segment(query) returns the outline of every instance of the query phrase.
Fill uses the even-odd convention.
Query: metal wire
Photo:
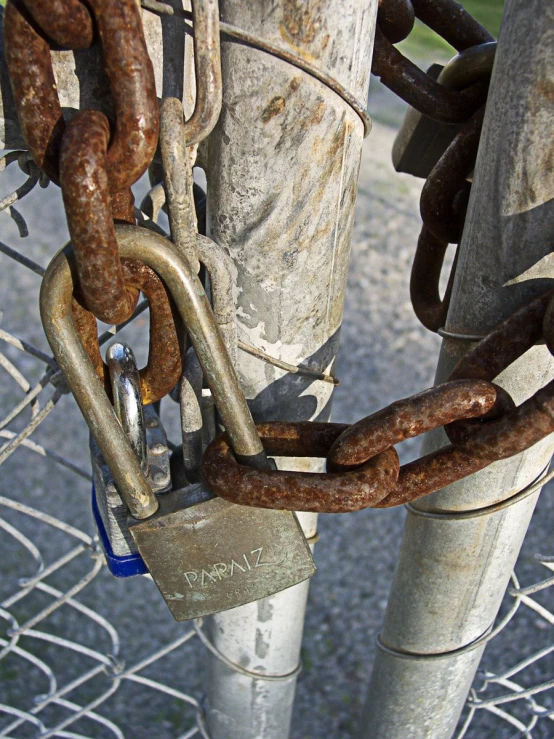
[[[4,485],[0,501],[0,537],[16,558],[0,563],[2,590],[0,611],[0,737],[114,737],[124,739],[127,729],[105,715],[103,710],[119,691],[146,691],[165,696],[170,706],[177,702],[189,728],[174,735],[182,739],[200,736],[209,739],[199,699],[162,681],[141,673],[176,651],[183,662],[183,651],[193,643],[200,644],[194,628],[185,624],[181,634],[132,664],[124,664],[120,657],[125,643],[116,626],[96,610],[80,602],[80,596],[102,573],[105,563],[97,538],[23,500],[12,499],[13,485]],[[52,357],[26,340],[15,336],[4,325],[0,331],[0,346],[9,347],[9,356],[0,351],[0,373],[10,378],[0,383],[0,392],[13,405],[0,422],[0,464],[15,452],[21,455],[18,465],[29,466],[29,452],[50,459],[84,479],[90,480],[90,474],[60,454],[29,438],[56,407],[62,391],[50,385],[57,377],[57,365]],[[42,275],[42,268],[10,246],[1,243],[0,252],[18,265]],[[30,572],[23,570],[11,589],[13,568],[24,550],[35,564]],[[7,691],[9,677],[23,682],[25,689],[12,700]],[[47,366],[39,382],[31,382],[25,377],[34,363],[36,369]],[[90,636],[92,625],[104,633],[106,639],[96,639],[91,648]],[[42,691],[33,696],[34,674],[41,675]],[[19,157],[6,157],[0,161],[0,170]],[[156,736],[156,727],[144,727],[145,735]],[[101,337],[104,341],[113,336],[115,330],[109,330]],[[28,566],[29,560],[26,556],[18,566]],[[37,542],[48,542],[48,553]],[[141,304],[134,317],[147,307]],[[24,195],[19,187],[18,199]]]
[[[501,736],[533,738],[535,727],[543,731],[535,736],[551,736],[554,732],[554,727],[545,725],[554,721],[554,661],[551,656],[554,651],[554,588],[545,594],[554,584],[554,577],[542,578],[529,585],[522,586],[514,573],[511,586],[507,592],[506,599],[513,599],[507,614],[494,631],[500,646],[510,640],[509,624],[521,619],[528,625],[526,642],[521,646],[525,656],[510,667],[496,670],[490,669],[486,653],[467,700],[466,713],[455,739],[483,736],[481,727],[482,715],[487,713],[490,722],[491,716],[518,730],[516,734],[509,732]],[[554,573],[553,557],[536,555],[535,562]],[[548,637],[541,636],[541,642],[548,641],[547,645],[538,650],[533,650],[534,635],[547,630]],[[542,603],[529,596],[539,594],[546,595]],[[498,721],[494,725],[498,729]]]

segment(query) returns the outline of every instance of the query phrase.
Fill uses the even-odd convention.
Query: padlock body
[[[462,124],[449,124],[432,119],[411,107],[407,111],[394,141],[392,153],[393,166],[397,172],[404,172],[420,178],[426,179],[462,127]],[[444,67],[438,64],[433,64],[426,72],[433,79],[437,79]]]
[[[263,598],[292,586],[312,576],[316,569],[309,549],[294,513],[235,505],[215,496],[200,483],[160,496],[160,510],[149,519],[141,521],[131,519],[129,529],[150,572],[175,619],[183,621],[234,608]]]
[[[92,512],[108,568],[114,576],[123,578],[148,573],[147,569],[128,530],[128,510],[119,492],[112,473],[107,465],[92,435],[90,439],[91,463],[93,476],[92,497]],[[143,408],[146,427],[146,441],[148,460],[147,480],[154,493],[161,494],[169,490],[171,486],[169,463],[169,452],[165,430],[153,406],[148,405]]]

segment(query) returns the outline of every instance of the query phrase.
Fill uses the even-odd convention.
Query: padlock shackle
[[[49,265],[44,276],[40,293],[40,309],[43,325],[49,344],[82,413],[113,475],[120,493],[134,518],[143,519],[150,517],[157,511],[159,504],[142,471],[140,463],[126,435],[118,421],[113,408],[82,343],[74,323],[71,308],[76,277],[74,257],[69,244],[56,255]]]
[[[261,469],[269,469],[269,464],[253,420],[203,286],[189,264],[166,239],[150,230],[127,225],[117,225],[116,230],[121,257],[133,258],[145,263],[155,271],[164,282],[183,320],[214,398],[217,409],[237,459],[242,459],[244,464]]]
[[[221,418],[236,456],[241,463],[260,469],[269,469],[269,463],[203,287],[185,259],[178,254],[166,239],[151,231],[128,225],[116,225],[116,233],[121,257],[136,259],[148,265],[161,277],[174,300],[206,376]],[[140,469],[140,464],[119,422],[81,342],[72,318],[71,305],[76,278],[71,248],[67,247],[57,254],[47,268],[41,287],[40,307],[45,333],[57,361],[113,475],[119,490],[134,518],[144,519],[155,513],[159,505]]]
[[[133,351],[127,344],[117,341],[110,345],[106,352],[106,359],[109,371],[115,413],[133,448],[141,464],[142,471],[147,475],[148,469],[148,463],[146,429],[144,417],[139,372]]]

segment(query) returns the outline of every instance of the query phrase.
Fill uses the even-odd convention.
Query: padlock
[[[309,578],[316,571],[309,548],[294,512],[235,506],[215,497],[202,485],[169,492],[157,499],[150,488],[130,443],[119,422],[79,338],[72,318],[71,304],[74,287],[71,250],[67,248],[56,255],[46,271],[41,288],[41,315],[48,341],[95,439],[112,472],[119,491],[135,520],[129,520],[130,531],[147,566],[176,620],[185,620],[232,608],[266,597]],[[269,464],[202,285],[187,262],[177,254],[168,241],[154,232],[128,225],[117,225],[116,231],[121,258],[136,259],[148,265],[160,276],[173,298],[204,371],[221,419],[238,460],[247,465],[267,470]]]
[[[427,178],[435,165],[464,124],[448,124],[433,119],[410,107],[407,111],[394,141],[392,152],[392,160],[396,172],[404,172],[420,178]],[[451,90],[462,90],[478,80],[491,74],[496,50],[496,42],[488,42],[471,47],[459,53],[445,66],[434,64],[427,69],[427,73],[430,77]]]
[[[165,431],[153,404],[143,407],[138,369],[132,350],[120,341],[109,346],[106,354],[111,383],[115,413],[129,439],[152,491],[158,495],[171,489],[171,479],[169,469],[169,451]],[[128,512],[109,468],[105,462],[95,440],[91,434],[90,444],[93,480],[92,495],[92,508],[97,530],[108,568],[115,577],[124,577],[146,574],[148,570],[129,531],[127,522]]]

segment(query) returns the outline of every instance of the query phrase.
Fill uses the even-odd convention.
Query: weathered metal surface
[[[423,225],[419,235],[410,276],[410,296],[414,312],[421,323],[428,329],[435,332],[444,327],[451,297],[452,284],[458,257],[455,257],[450,273],[447,287],[442,298],[439,290],[440,280],[444,259],[449,243],[436,237]]]
[[[237,270],[227,251],[211,239],[204,236],[198,235],[197,240],[199,259],[209,273],[211,281],[212,304],[214,315],[233,365],[236,366],[238,345],[237,330],[237,320],[235,312],[234,292],[236,285],[235,275]]]
[[[303,618],[307,603],[310,579],[262,600],[231,611],[215,614],[204,621],[205,632],[212,644],[240,669],[232,669],[218,658],[208,659],[207,683],[210,687],[205,704],[206,713],[209,718],[211,736],[226,738],[256,736],[262,739],[287,737],[291,721],[297,677],[299,673]],[[321,471],[321,459],[276,459],[279,469]],[[317,538],[317,514],[299,512],[298,517],[312,552]]]
[[[470,186],[467,180],[474,168],[482,126],[484,111],[483,107],[475,113],[469,121],[462,126],[431,171],[421,193],[420,210],[424,223],[418,241],[410,278],[410,293],[414,310],[421,323],[431,330],[436,331],[444,326],[450,301],[454,274],[457,263],[456,256],[444,296],[440,298],[439,285],[444,256],[449,243],[459,243],[467,208]]]
[[[224,104],[219,122],[210,138],[208,171],[209,233],[216,242],[228,248],[237,268],[236,300],[240,339],[294,365],[302,363],[324,372],[334,362],[343,307],[353,207],[363,131],[357,114],[321,82],[262,51],[228,40],[223,41]],[[331,71],[357,98],[365,100],[375,9],[341,4],[324,6],[320,3],[305,12],[294,3],[284,2],[267,18],[259,6],[244,8],[225,2],[221,4],[222,19],[310,60],[319,68]],[[299,420],[311,417],[328,418],[332,386],[265,366],[253,357],[241,355],[238,361],[239,376],[256,418]],[[344,56],[345,43],[357,52]],[[330,22],[341,14],[341,23]]]
[[[494,40],[490,33],[459,3],[455,0],[410,0],[417,18],[427,25],[456,49],[460,51],[472,46]]]
[[[113,219],[133,225],[135,224],[134,207],[134,195],[130,187],[115,193],[111,193],[111,206]]]
[[[193,0],[192,5],[194,32],[194,57],[196,84],[196,94],[194,110],[190,118],[186,122],[184,132],[185,140],[188,147],[199,143],[207,137],[216,124],[220,113],[222,101],[222,86],[220,48],[219,5],[218,0]]]
[[[474,169],[484,116],[484,107],[475,113],[460,130],[433,169],[422,189],[420,204],[420,210],[423,222],[436,238],[452,243],[458,243],[461,237],[465,214],[469,185],[466,180]]]
[[[549,290],[525,304],[492,330],[488,335],[459,360],[451,374],[452,378],[472,377],[491,381],[535,344],[540,341],[543,335],[543,323],[548,308],[554,297],[554,290]]]
[[[391,590],[382,638],[389,651],[381,653],[376,663],[362,723],[361,736],[382,739],[402,735],[446,739],[452,736],[478,662],[480,650],[466,660],[459,656],[488,631],[495,618],[539,493],[517,495],[538,480],[551,459],[552,435],[523,453],[496,463],[481,472],[422,499],[410,507],[400,555]],[[554,63],[554,8],[549,0],[533,0],[525,4],[508,0],[505,8],[473,184],[444,335],[483,336],[525,302],[541,294],[551,286],[554,189],[548,163],[552,156],[552,142],[543,135],[553,124],[548,82]],[[535,346],[495,379],[520,404],[552,378],[553,360],[545,346]],[[472,342],[448,337],[443,342],[437,382],[447,378]],[[443,431],[431,433],[424,442],[427,453],[445,444]],[[455,686],[442,710],[436,712],[437,700],[449,685]],[[394,675],[393,692],[379,688]]]
[[[70,251],[66,249],[58,253],[47,269],[41,288],[41,317],[49,343],[103,456],[111,470],[120,493],[135,519],[149,519],[159,506],[142,472],[140,464],[113,410],[75,329],[71,313],[72,296],[74,287]],[[203,288],[187,262],[163,238],[149,231],[131,226],[117,226],[117,233],[122,259],[131,258],[156,269],[173,298],[204,370],[217,404],[219,413],[240,459],[262,468],[269,464],[217,327]],[[264,528],[269,533],[273,526],[278,527],[294,555],[294,567],[291,560],[280,574],[279,582],[285,587],[299,582],[315,573],[315,566],[297,520],[292,512],[262,511],[265,517]],[[164,538],[157,537],[157,550],[141,551],[140,524],[137,524],[137,544],[150,569],[156,557],[155,551],[164,551]],[[171,574],[163,568],[152,573],[157,583],[162,585]],[[275,592],[280,588],[266,583],[265,596]],[[215,540],[209,538],[213,549]],[[168,539],[172,533],[168,526]],[[149,526],[143,532],[148,535]]]
[[[385,408],[350,426],[334,443],[329,452],[328,462],[331,470],[350,469],[391,446],[458,419],[481,416],[492,408],[496,399],[496,390],[489,382],[461,380],[440,385],[405,399],[396,401]]]
[[[446,123],[457,123],[465,121],[485,102],[488,88],[488,80],[480,79],[459,90],[446,87],[422,71],[393,46],[396,37],[388,37],[388,26],[379,24],[376,30],[374,55],[372,65],[372,73],[378,76],[384,84],[418,111],[438,121]],[[415,16],[429,26],[459,51],[494,40],[490,33],[458,3],[454,0],[410,0]],[[396,29],[393,23],[392,28],[394,34]]]
[[[10,77],[4,79],[4,86],[11,83],[11,88],[24,140],[24,146],[28,147],[37,165],[54,181],[58,181],[58,165],[59,145],[64,127],[61,108],[56,90],[56,84],[52,67],[48,42],[38,33],[28,19],[20,4],[9,1],[4,11],[3,37],[5,57]]]
[[[111,191],[117,192],[136,182],[146,170],[152,159],[158,143],[159,123],[159,112],[157,103],[153,69],[144,38],[140,13],[136,0],[121,0],[116,4],[108,0],[87,0],[94,14],[102,47],[105,69],[114,103],[114,125],[107,154],[107,164]]]
[[[79,276],[79,284],[86,308],[102,321],[114,324],[121,323],[128,319],[134,310],[138,297],[136,291],[126,289],[120,262],[113,221],[106,156],[110,134],[109,120],[99,111],[84,110],[79,112],[67,126],[61,145],[60,168],[60,179],[66,215]]]
[[[220,436],[210,444],[204,456],[202,471],[210,487],[220,496],[237,504],[285,510],[301,510],[315,512],[341,513],[363,509],[374,504],[386,496],[398,477],[399,461],[395,450],[389,448],[351,471],[338,473],[320,473],[279,470],[266,472],[250,469],[237,463],[224,436]],[[263,441],[267,442],[267,451],[271,450],[280,455],[297,457],[310,456],[324,456],[334,440],[345,428],[342,424],[304,423],[293,424],[271,423],[257,426]]]
[[[176,620],[182,621],[233,608],[271,595],[311,577],[315,570],[308,546],[300,531],[290,526],[290,513],[237,506],[215,497],[200,483],[170,493],[160,498],[160,510],[149,520],[130,525],[131,533],[160,591]]]
[[[196,274],[199,270],[199,266],[196,241],[196,219],[193,198],[193,181],[192,164],[185,135],[185,127],[182,104],[177,98],[165,98],[161,105],[161,119],[160,144],[168,215],[172,240],[178,250],[189,262]]]
[[[344,303],[354,205],[364,126],[358,110],[366,106],[377,1],[351,0],[304,3],[279,0],[268,14],[263,4],[223,0],[220,4],[222,32],[230,26],[266,43],[261,49],[225,32],[222,41],[223,104],[220,119],[209,139],[207,171],[208,187],[208,235],[229,251],[237,270],[235,293],[239,340],[291,365],[303,364],[317,372],[331,374],[337,351]],[[294,674],[286,681],[264,681],[263,675],[288,674],[297,668],[307,590],[305,584],[270,599],[209,619],[206,628],[216,647],[231,660],[261,674],[260,678],[235,673],[211,655],[206,720],[213,739],[283,739],[288,735],[295,683]],[[240,351],[236,369],[256,420],[329,420],[333,384],[274,367]],[[355,109],[326,83],[333,77],[359,104]],[[322,73],[320,78],[284,59],[289,53]],[[286,53],[273,55],[274,47]]]
[[[530,447],[554,431],[552,414],[554,383],[549,384],[516,409],[505,391],[483,380],[463,379],[465,372],[459,372],[455,380],[394,403],[349,427],[335,424],[269,422],[258,426],[267,453],[288,456],[327,457],[329,473],[325,474],[274,471],[256,472],[236,463],[224,435],[212,442],[205,454],[203,472],[212,490],[225,499],[244,505],[334,513],[370,507],[392,507],[417,500],[502,459],[513,456]],[[398,459],[392,448],[395,444],[448,423],[455,442],[398,468]],[[458,419],[483,418],[463,424]]]
[[[484,646],[467,653],[463,653],[452,659],[446,669],[441,660],[433,659],[423,661],[393,652],[378,641],[370,687],[370,692],[374,699],[374,704],[365,706],[359,733],[355,735],[360,739],[415,737],[423,739],[452,739],[452,726],[456,724],[458,713],[457,699],[459,695],[466,695],[471,685],[471,678],[483,654]],[[402,705],[407,694],[414,697],[409,713],[387,713],[383,707]],[[432,735],[421,734],[421,728],[429,724],[432,716]]]
[[[141,470],[140,463],[118,421],[103,386],[81,342],[72,318],[72,299],[74,287],[74,277],[70,266],[71,252],[67,249],[58,253],[47,269],[41,287],[40,304],[43,326],[51,348],[90,429],[108,465],[112,471],[120,492],[127,506],[136,518],[146,518],[157,510],[158,504]]]
[[[88,48],[92,43],[94,35],[94,28],[92,19],[87,6],[78,0],[51,0],[46,4],[41,0],[20,0],[32,17],[36,24],[51,41],[64,48],[81,49]]]
[[[136,292],[141,291],[149,301],[150,315],[148,363],[139,373],[142,397],[145,404],[155,402],[166,396],[177,383],[181,372],[180,323],[165,286],[153,270],[135,260],[123,259],[121,265],[124,283]],[[76,324],[84,346],[106,390],[110,392],[110,379],[107,365],[102,362],[98,340],[96,321],[91,313],[84,312],[82,308]]]

